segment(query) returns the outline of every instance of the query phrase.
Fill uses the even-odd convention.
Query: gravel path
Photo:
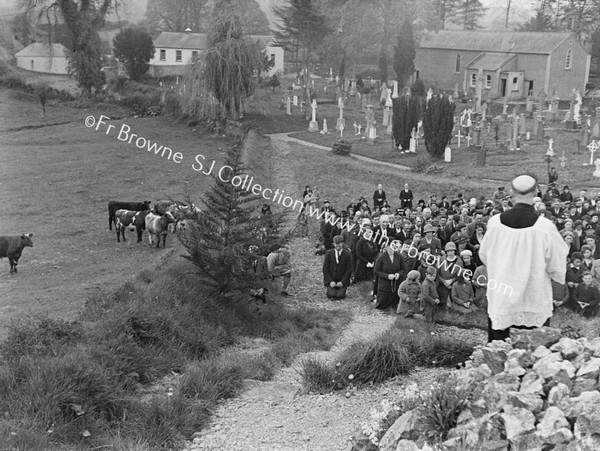
[[[294,295],[288,302],[292,305],[307,305],[315,308],[330,309],[349,309],[352,314],[352,319],[329,351],[305,354],[298,357],[290,367],[281,369],[271,382],[247,381],[245,391],[237,398],[225,401],[217,408],[210,426],[205,430],[196,434],[194,440],[186,444],[185,451],[298,451],[302,450],[319,451],[349,450],[352,442],[352,437],[369,418],[371,409],[379,405],[383,399],[392,399],[402,386],[411,383],[426,385],[450,371],[446,369],[417,369],[407,376],[398,377],[376,386],[352,390],[348,397],[345,391],[322,395],[302,393],[299,372],[300,363],[309,355],[331,362],[354,341],[370,341],[391,327],[396,319],[394,315],[382,314],[373,310],[367,299],[368,286],[350,287],[346,300],[333,302],[325,298],[321,272],[322,258],[314,255],[314,249],[308,238],[297,238],[290,244],[296,273],[289,288]],[[289,193],[298,192],[295,175],[286,157],[296,145],[287,143],[283,137],[276,137],[272,140],[277,149],[276,167],[279,186]],[[466,331],[456,328],[437,325],[435,331],[485,343],[485,335],[479,331]]]

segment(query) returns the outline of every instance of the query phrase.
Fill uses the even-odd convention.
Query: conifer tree
[[[249,172],[244,172],[245,167],[242,161],[242,148],[238,143],[228,148],[227,157],[219,176],[219,169],[214,169],[215,185],[204,196],[205,209],[178,235],[188,254],[183,256],[192,262],[198,269],[203,285],[221,294],[226,294],[257,286],[257,277],[250,271],[254,257],[248,249],[253,245],[258,246],[258,253],[265,255],[274,247],[284,244],[285,240],[281,235],[279,227],[282,221],[282,213],[265,216],[260,213],[260,197],[248,190],[252,187],[235,182],[236,186],[231,182],[237,175],[243,180]]]
[[[455,104],[451,101],[449,97],[441,95],[433,95],[430,99],[426,100],[423,117],[423,125],[424,137],[426,148],[431,157],[437,159],[442,157],[446,147],[449,143],[451,138],[454,124],[454,114]]]
[[[412,24],[409,19],[405,19],[398,36],[397,44],[394,49],[394,60],[393,65],[398,78],[399,86],[402,87],[413,74],[415,69],[414,64],[414,60],[416,56],[415,42],[413,33]]]
[[[393,102],[392,131],[396,148],[400,145],[406,151],[409,147],[412,130],[417,128],[419,119],[420,109],[418,97],[407,93],[391,101]]]

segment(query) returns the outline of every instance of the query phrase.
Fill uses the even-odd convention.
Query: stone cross
[[[358,133],[356,134],[360,135],[361,133],[362,126],[360,123],[358,126]]]
[[[411,132],[411,137],[409,143],[409,152],[414,153],[416,153],[416,148],[417,144],[416,137],[416,131],[413,127],[413,129]]]
[[[461,143],[461,139],[463,136],[461,134],[461,130],[459,127],[457,135],[455,135],[458,139],[458,144],[457,144],[460,149]]]
[[[471,135],[469,134],[465,136],[465,138],[467,141],[467,148],[470,147],[470,143],[472,139]]]
[[[554,141],[551,137],[548,141],[548,149],[546,153],[547,156],[553,157],[555,154],[553,147],[553,143]]]
[[[508,100],[507,97],[504,97],[503,102],[503,108],[502,115],[505,116],[507,115],[508,104]]]
[[[566,165],[566,157],[563,148],[562,155],[559,159],[561,161],[560,166],[564,168]]]
[[[355,121],[353,125],[355,133],[356,134],[358,134],[358,126],[356,122]]]
[[[336,129],[339,130],[343,129],[345,126],[345,120],[343,117],[344,104],[342,96],[341,98],[340,96],[338,100],[339,116],[336,122]]]
[[[386,134],[390,136],[393,132],[393,119],[392,121],[393,114],[393,110],[390,106],[389,109],[389,116],[388,125],[386,130]]]
[[[594,154],[600,147],[596,141],[594,140],[586,147],[589,149],[590,153],[590,165],[595,164],[593,163],[594,159],[593,158]]]
[[[579,125],[581,122],[580,110],[582,102],[582,98],[580,92],[579,94],[579,90],[575,90],[575,101],[573,115],[572,119]]]
[[[344,126],[343,123],[339,128],[340,134],[340,138],[343,138],[343,134]]]
[[[311,102],[312,116],[312,121],[316,121],[316,117],[317,105],[316,99],[313,99],[312,104]]]

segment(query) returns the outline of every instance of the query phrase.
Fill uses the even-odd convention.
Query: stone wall
[[[483,388],[460,414],[455,428],[451,430],[442,445],[444,450],[574,450],[600,450],[600,338],[589,340],[585,338],[574,339],[562,337],[559,329],[541,328],[533,331],[514,331],[510,342],[496,341],[477,349],[464,369],[456,371],[459,385],[470,386],[480,384]],[[394,451],[432,449],[426,442],[419,418],[419,409],[403,413],[381,440],[379,451]]]

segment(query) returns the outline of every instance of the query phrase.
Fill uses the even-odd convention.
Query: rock
[[[361,432],[360,432],[358,436],[354,437],[353,441],[353,445],[350,451],[378,451],[378,446],[372,443],[367,435]]]
[[[405,439],[399,441],[395,451],[418,451],[419,447],[413,442]]]
[[[524,434],[517,437],[512,440],[513,441],[509,440],[511,451],[524,451],[541,450],[541,442],[538,436],[533,432],[528,433]]]
[[[533,368],[541,379],[546,380],[555,378],[561,370],[565,371],[569,379],[574,377],[576,371],[572,363],[567,360],[557,361],[554,356],[563,357],[555,353],[550,356],[541,359],[534,364]]]
[[[482,352],[483,362],[488,366],[494,375],[502,372],[504,368],[504,364],[507,358],[507,354],[506,351],[499,349],[494,349],[490,347],[483,347]],[[505,343],[503,342],[495,341],[491,343]]]
[[[519,391],[523,393],[532,393],[541,395],[544,393],[542,380],[538,377],[536,373],[532,371],[528,373],[522,378],[520,387]]]
[[[578,397],[573,397],[569,398],[568,405],[563,411],[568,419],[572,419],[577,418],[589,410],[593,410],[600,406],[600,393],[597,391],[582,392]]]
[[[573,434],[570,429],[570,425],[561,409],[555,406],[549,406],[543,417],[537,426],[537,434],[543,444],[550,444],[554,445],[562,443],[567,443],[573,438]]]
[[[577,377],[592,379],[597,379],[600,374],[600,358],[593,357],[581,365],[577,371],[576,376]]]
[[[536,361],[551,354],[553,353],[547,348],[543,346],[538,346],[532,354],[531,352],[531,357]]]
[[[519,387],[519,378],[516,376],[504,373],[500,373],[491,377],[482,392],[482,397],[485,401],[487,406],[503,406],[507,401],[509,391],[517,391]]]
[[[573,386],[571,390],[571,395],[576,397],[580,395],[585,392],[590,392],[594,391],[598,389],[598,383],[596,379],[592,379],[584,377],[576,377],[574,381]]]
[[[519,437],[535,430],[535,419],[534,414],[523,408],[509,406],[508,405],[504,407],[504,412],[500,416],[504,423],[504,427],[507,438],[511,444],[514,443],[515,439]]]
[[[519,363],[521,367],[527,369],[531,368],[537,359],[533,358],[532,353],[526,351],[522,349],[514,349],[508,353],[508,359],[512,359],[512,358],[516,359]],[[541,347],[539,349],[547,349]]]
[[[522,367],[521,364],[517,358],[508,358],[504,363],[504,372],[511,375],[518,376],[523,376],[526,372],[525,368]]]
[[[475,449],[479,450],[483,449],[484,444],[501,440],[501,430],[502,426],[497,412],[483,415],[461,424],[447,433],[449,441],[443,443],[448,446],[443,449],[454,450]]]
[[[380,442],[379,449],[381,451],[395,451],[400,440],[416,440],[421,432],[419,425],[422,424],[420,417],[415,409],[407,412],[400,416],[383,437]]]
[[[508,403],[515,407],[523,408],[530,411],[535,414],[541,411],[543,407],[543,400],[539,394],[531,393],[527,393],[512,391],[508,393]]]
[[[583,345],[579,341],[566,337],[562,337],[559,341],[550,347],[549,350],[553,352],[560,352],[563,358],[571,360],[578,356],[583,350]]]
[[[523,349],[533,351],[539,346],[543,346],[548,348],[559,341],[561,337],[561,333],[560,329],[545,327],[542,327],[531,330],[523,329],[524,330],[516,329],[511,330],[511,341],[514,348],[519,349]]]
[[[593,356],[598,357],[600,357],[600,337],[597,337],[589,341],[585,347],[585,348],[591,352]]]
[[[550,389],[548,396],[547,403],[550,406],[555,406],[563,411],[571,405],[570,398],[570,390],[568,386],[564,384],[560,383]]]
[[[491,370],[489,368],[486,364],[481,364],[483,365],[459,371],[456,374],[457,386],[468,386],[475,385],[488,379],[489,379],[492,374]]]
[[[588,409],[580,414],[575,422],[574,433],[575,438],[583,442],[584,446],[594,447],[590,449],[600,450],[600,409],[597,404],[594,408]]]

